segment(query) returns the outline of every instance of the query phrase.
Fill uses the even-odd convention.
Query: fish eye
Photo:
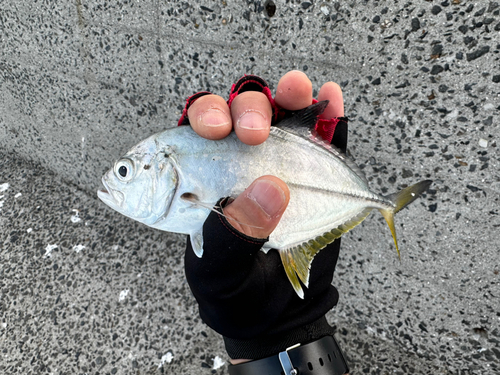
[[[134,168],[132,162],[126,159],[121,159],[123,160],[118,161],[115,166],[115,174],[120,180],[125,182],[130,180],[133,176]]]
[[[118,170],[119,175],[120,175],[125,178],[127,174],[128,170],[125,166],[122,165]]]

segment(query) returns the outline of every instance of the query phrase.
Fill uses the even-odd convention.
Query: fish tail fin
[[[398,212],[418,198],[421,194],[427,190],[432,183],[432,180],[424,180],[405,188],[398,192],[386,197],[393,202],[396,206],[394,210],[394,214]]]
[[[396,193],[390,195],[386,197],[388,199],[396,206],[390,209],[379,209],[379,210],[386,221],[391,231],[392,236],[394,240],[399,259],[400,257],[400,253],[397,240],[396,231],[394,223],[394,215],[402,209],[411,203],[421,195],[425,191],[426,191],[433,181],[430,180],[425,180],[420,182],[403,189]]]
[[[396,249],[399,259],[401,259],[400,253],[398,245],[395,227],[394,222],[394,218],[395,210],[393,209],[379,209],[379,210],[386,221],[390,229],[392,236],[393,237]]]

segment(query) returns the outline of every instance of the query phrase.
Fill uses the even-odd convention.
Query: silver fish
[[[264,175],[275,175],[287,183],[290,191],[290,202],[278,225],[262,249],[265,253],[272,248],[279,250],[286,274],[297,294],[303,299],[301,283],[308,288],[310,267],[315,255],[327,245],[362,222],[374,208],[379,210],[387,221],[399,254],[394,223],[394,214],[417,198],[430,185],[431,181],[422,181],[393,195],[382,196],[370,190],[366,178],[353,161],[318,136],[313,129],[318,117],[323,111],[328,102],[319,102],[272,127],[268,139],[261,145],[251,146],[241,143],[233,132],[223,140],[213,141],[199,137],[190,126],[171,128],[151,136],[134,147],[113,166],[102,178],[104,189],[98,191],[99,198],[106,204],[122,214],[147,225],[165,231],[189,234],[193,249],[200,258],[203,254],[202,226],[211,209],[221,197],[235,197],[241,193],[257,178]]]

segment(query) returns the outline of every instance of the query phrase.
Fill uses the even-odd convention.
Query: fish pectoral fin
[[[280,255],[284,269],[293,288],[300,298],[304,299],[304,292],[299,281],[300,280],[305,287],[309,286],[310,269],[315,256],[324,248],[338,238],[362,222],[371,212],[372,208],[368,208],[345,223],[327,232],[322,235],[301,244],[288,248],[279,250]]]
[[[225,218],[229,221],[233,221],[238,223],[252,228],[263,229],[262,227],[255,226],[238,221],[233,218],[228,216],[223,213],[222,207],[211,205],[213,204],[206,203],[199,200],[198,196],[192,193],[185,193],[181,195],[181,199],[185,201],[189,202],[195,207],[199,207],[207,209]]]
[[[270,251],[268,250],[274,249],[268,245],[267,244],[267,243],[263,245],[261,249],[261,251],[265,253],[266,254]]]
[[[193,250],[196,256],[200,258],[203,256],[203,228],[198,229],[200,230],[190,233],[190,239],[192,247]]]

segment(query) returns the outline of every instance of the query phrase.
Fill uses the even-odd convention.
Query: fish
[[[116,162],[102,178],[103,189],[98,190],[98,197],[109,207],[130,218],[156,229],[189,235],[193,250],[198,257],[203,257],[203,224],[211,211],[219,200],[223,197],[237,197],[257,178],[266,175],[273,175],[283,180],[290,189],[290,201],[277,226],[261,249],[266,253],[272,248],[279,251],[283,267],[294,290],[300,298],[304,298],[303,286],[308,287],[311,264],[317,253],[338,238],[361,223],[372,210],[378,210],[386,220],[392,234],[398,255],[400,256],[393,216],[427,190],[432,181],[424,180],[388,196],[383,196],[371,190],[365,175],[352,159],[321,138],[314,129],[318,117],[328,105],[328,100],[311,105],[271,127],[268,140],[257,146],[244,145],[233,132],[221,140],[207,140],[197,135],[189,125],[169,128],[140,142]]]

